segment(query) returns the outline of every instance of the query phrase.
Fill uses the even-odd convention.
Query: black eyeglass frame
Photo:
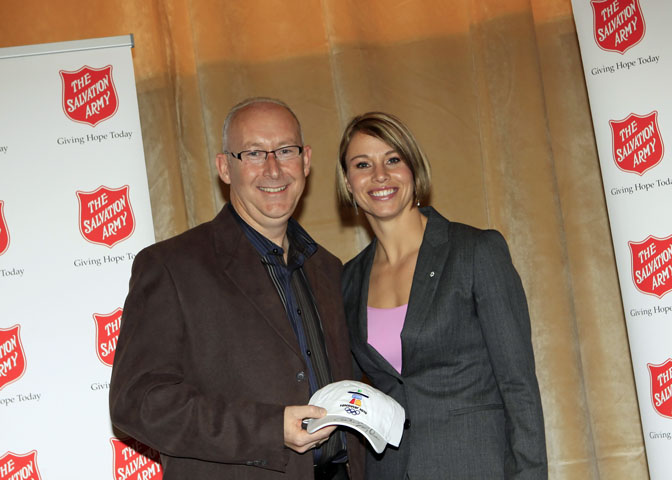
[[[268,154],[272,153],[277,157],[276,152],[283,149],[290,148],[294,148],[294,147],[299,149],[297,157],[301,155],[304,151],[304,147],[300,145],[286,145],[270,151],[258,150],[246,150],[236,153],[228,151],[223,152],[226,154],[229,154],[238,160],[243,161],[242,156],[244,154],[250,152],[265,153],[263,161],[266,161]]]

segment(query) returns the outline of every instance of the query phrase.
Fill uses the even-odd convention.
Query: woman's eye
[[[391,157],[388,159],[388,163],[395,164],[401,162],[401,159],[398,157]]]
[[[361,169],[362,168],[366,168],[368,165],[368,163],[364,162],[359,162],[355,164],[355,168]]]

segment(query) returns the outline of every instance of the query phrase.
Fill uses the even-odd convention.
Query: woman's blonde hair
[[[407,164],[413,175],[415,197],[418,202],[425,203],[429,196],[431,185],[431,171],[429,162],[409,129],[395,116],[381,112],[367,112],[353,118],[344,130],[339,147],[339,164],[337,168],[337,192],[339,201],[347,205],[352,205],[354,200],[346,185],[347,165],[346,153],[351,142],[356,133],[362,133],[381,140],[393,148],[400,156],[403,161]]]

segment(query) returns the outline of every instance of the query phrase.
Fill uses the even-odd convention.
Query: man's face
[[[216,161],[217,167],[221,180],[230,185],[230,200],[239,215],[251,226],[268,238],[275,239],[278,228],[283,229],[296,207],[305,186],[305,179],[309,173],[311,152],[310,147],[306,146],[302,154],[295,158],[279,163],[274,154],[269,154],[262,165],[253,165],[240,160],[228,154],[218,154]],[[259,150],[270,151],[284,146],[301,145],[301,140],[296,119],[282,106],[270,103],[258,103],[245,107],[236,114],[229,128],[227,151],[235,153],[247,150]]]

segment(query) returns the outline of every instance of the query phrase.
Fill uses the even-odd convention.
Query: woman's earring
[[[419,207],[420,207],[421,203],[420,205],[420,201],[419,198],[416,202],[416,206]]]

